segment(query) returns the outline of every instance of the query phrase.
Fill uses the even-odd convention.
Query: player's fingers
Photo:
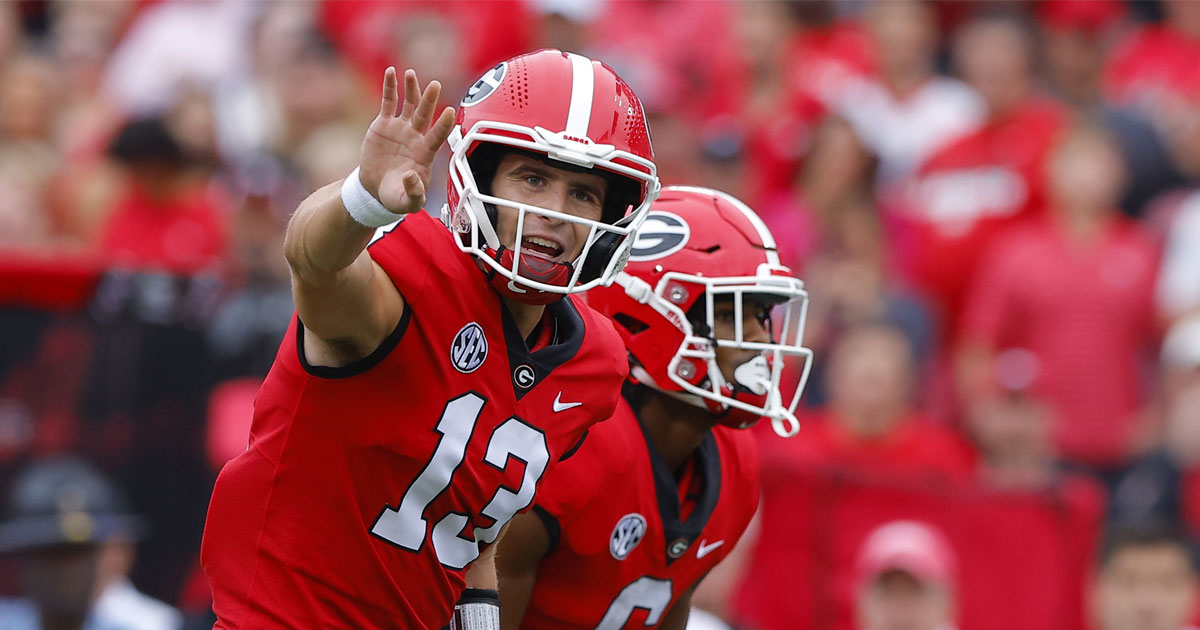
[[[455,111],[453,107],[447,106],[441,113],[426,137],[431,151],[435,152],[446,142],[448,137],[452,131],[455,119]]]
[[[403,107],[401,113],[401,117],[406,118],[410,118],[415,110],[420,97],[420,92],[419,85],[415,70],[409,69],[405,71],[405,95]]]
[[[425,202],[425,187],[423,182],[415,171],[408,171],[403,177],[403,183],[404,191],[412,207],[423,207]]]
[[[389,66],[385,71],[382,99],[380,111],[380,117],[387,118],[395,116],[398,102],[398,83],[395,68]]]
[[[412,125],[419,131],[424,133],[428,130],[433,119],[434,110],[440,96],[441,86],[439,82],[435,80],[430,82],[421,97],[421,99],[412,118]]]

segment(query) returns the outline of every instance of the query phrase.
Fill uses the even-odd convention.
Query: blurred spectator
[[[1191,178],[1200,177],[1200,148],[1195,146],[1200,138],[1200,3],[1183,0],[1166,0],[1162,3],[1166,18],[1163,23],[1148,24],[1136,30],[1113,48],[1105,70],[1105,91],[1110,101],[1136,108],[1156,129],[1173,156],[1178,167]]]
[[[607,5],[601,0],[590,2],[576,2],[572,0],[530,0],[527,4],[538,17],[533,37],[533,47],[538,48],[542,47],[568,51],[589,50],[591,34],[590,26],[599,16]]]
[[[62,232],[61,222],[52,215],[47,196],[51,178],[59,164],[60,157],[56,151],[54,129],[59,93],[54,77],[57,71],[51,60],[38,55],[21,55],[0,67],[0,191],[0,249],[23,249],[35,252],[57,243]]]
[[[294,58],[289,58],[282,68],[278,81],[274,86],[281,116],[280,134],[267,146],[273,155],[287,160],[300,145],[315,131],[328,124],[355,119],[363,113],[362,96],[357,84],[330,41],[316,30],[308,32]]]
[[[894,265],[888,260],[880,217],[867,197],[860,193],[841,200],[828,217],[829,221],[820,250],[805,260],[801,257],[805,252],[802,248],[816,248],[816,244],[803,242],[803,238],[815,239],[815,228],[803,224],[803,215],[796,215],[790,225],[775,218],[770,219],[777,234],[780,226],[794,227],[792,233],[782,232],[779,241],[781,253],[793,268],[801,269],[812,297],[806,334],[807,344],[816,350],[817,369],[805,395],[807,405],[820,404],[825,397],[823,367],[829,353],[822,351],[830,347],[844,331],[863,323],[886,322],[902,331],[914,352],[913,369],[923,376],[933,349],[935,324],[925,304],[897,283],[890,272]],[[810,168],[828,160],[823,147],[810,163]],[[916,396],[924,395],[924,391],[913,391]],[[829,155],[829,164],[838,162]],[[846,131],[845,124],[835,125]]]
[[[841,100],[845,90],[859,78],[873,71],[872,47],[868,36],[858,23],[837,21],[834,2],[820,0],[812,2],[762,2],[740,3],[738,27],[740,56],[744,59],[740,81],[746,81],[738,115],[747,129],[746,154],[748,158],[746,189],[752,192],[750,200],[755,207],[775,201],[774,197],[792,195],[795,181],[813,144],[814,131],[824,116]]]
[[[1001,229],[1043,211],[1044,160],[1063,123],[1062,107],[1034,93],[1035,42],[1033,33],[1021,17],[1005,13],[986,13],[961,26],[954,38],[953,61],[960,75],[983,99],[988,110],[985,125],[934,153],[907,184],[895,209],[913,234],[903,245],[902,259],[921,288],[934,298],[944,322],[947,335],[952,335],[959,325],[962,299],[984,249]]]
[[[196,86],[209,91],[223,78],[232,74],[235,68],[244,63],[250,25],[259,4],[234,0],[216,0],[198,3],[179,0],[170,0],[153,4],[140,11],[109,61],[104,82],[106,93],[122,112],[131,117],[143,117],[158,114],[173,104],[183,87]]]
[[[1054,423],[1051,410],[1040,394],[1040,368],[1036,356],[1023,348],[1010,348],[996,353],[991,367],[998,395],[986,398],[966,411],[966,429],[980,451],[980,479],[993,487],[1009,490],[1036,490],[1050,487],[1059,476],[1051,430]]]
[[[1114,105],[1104,100],[1102,90],[1102,76],[1106,51],[1127,10],[1125,3],[1102,0],[1049,0],[1038,5],[1046,60],[1046,75],[1051,90],[1078,113],[1101,119],[1118,140],[1124,155],[1126,168],[1129,173],[1129,184],[1121,203],[1122,210],[1133,216],[1141,216],[1143,205],[1163,190],[1181,183],[1182,179],[1171,164],[1171,158],[1154,129],[1143,117],[1144,113],[1124,105]]]
[[[284,79],[285,68],[299,56],[305,42],[316,29],[315,7],[310,3],[286,2],[264,4],[252,23],[247,47],[249,59],[232,73],[223,77],[214,91],[213,100],[217,139],[221,154],[227,163],[237,166],[260,158],[278,144],[277,138],[283,135],[284,122],[279,88]]]
[[[106,144],[121,122],[121,114],[103,92],[104,73],[112,55],[138,4],[131,0],[114,0],[102,2],[89,2],[85,0],[64,0],[52,4],[52,20],[48,34],[50,51],[57,66],[56,73],[61,85],[71,87],[58,92],[62,113],[58,122],[59,148],[67,159],[73,162],[88,162],[102,156]]]
[[[967,307],[960,377],[968,409],[994,395],[990,375],[990,358],[1003,347],[1025,347],[1037,358],[1045,396],[1055,419],[1053,432],[1058,454],[1065,459],[1103,469],[1119,468],[1150,439],[1134,421],[1143,399],[1140,373],[1153,340],[1152,289],[1157,254],[1151,241],[1114,210],[1125,178],[1120,155],[1109,134],[1094,125],[1080,125],[1071,130],[1055,149],[1049,165],[1051,215],[1047,220],[1028,225],[999,240],[986,255]]]
[[[1200,534],[1200,314],[1178,321],[1168,332],[1164,340],[1161,356],[1158,399],[1152,409],[1151,420],[1163,430],[1162,446],[1141,457],[1118,479],[1113,492],[1110,513],[1115,520],[1134,521],[1154,520],[1185,525],[1192,534]]]
[[[122,165],[125,172],[124,188],[114,201],[101,235],[101,249],[115,265],[134,268],[165,270],[180,273],[190,273],[218,266],[227,250],[226,208],[205,179],[195,180],[188,169],[191,159],[168,130],[163,119],[151,118],[129,123],[109,146],[112,157]]]
[[[936,75],[935,65],[939,42],[935,9],[931,3],[918,0],[877,0],[868,7],[865,20],[872,36],[880,74],[878,78],[865,78],[855,82],[840,96],[838,110],[851,124],[865,146],[880,159],[876,183],[885,186],[896,185],[942,146],[977,127],[984,117],[984,103],[969,87],[956,80]]]
[[[1189,623],[1195,613],[1200,584],[1190,543],[1182,534],[1168,527],[1151,523],[1117,525],[1107,536],[1099,557],[1099,572],[1092,589],[1092,604],[1097,630],[1196,630]]]
[[[930,526],[914,521],[893,521],[874,530],[863,544],[858,560],[857,573],[858,630],[948,630],[953,629],[956,617],[955,568],[954,554],[944,536]]]
[[[816,469],[831,469],[872,477],[926,480],[931,478],[962,479],[969,477],[974,467],[973,457],[967,445],[950,429],[936,423],[914,408],[912,399],[916,373],[911,347],[901,332],[887,325],[862,324],[846,332],[832,349],[828,367],[828,405],[810,418],[801,418],[802,431],[785,442],[765,433],[761,445],[764,460],[788,459]]]
[[[0,65],[4,65],[21,46],[23,42],[23,34],[21,30],[21,19],[19,6],[15,3],[0,3]]]
[[[1157,304],[1160,315],[1169,322],[1189,313],[1200,313],[1200,257],[1200,190],[1196,190],[1185,197],[1173,214],[1167,230],[1167,240],[1157,281]]]
[[[163,630],[179,628],[181,621],[178,611],[137,591],[127,577],[134,559],[134,544],[145,527],[139,518],[129,514],[119,491],[95,469],[80,459],[63,455],[35,462],[19,472],[13,483],[7,520],[0,525],[0,551],[13,558],[21,587],[22,599],[0,600],[0,626],[6,630]]]

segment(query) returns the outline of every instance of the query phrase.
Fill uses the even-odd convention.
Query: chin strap
[[[520,276],[549,285],[566,287],[575,270],[569,263],[551,262],[529,256],[522,256],[518,264],[517,272]],[[545,291],[526,286],[522,286],[480,263],[478,264],[486,271],[493,287],[504,297],[527,304],[544,305],[556,302],[562,299],[566,294]],[[515,252],[502,245],[499,250],[491,256],[506,269],[512,269]]]

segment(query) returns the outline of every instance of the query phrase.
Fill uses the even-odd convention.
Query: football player
[[[607,66],[578,55],[548,50],[513,58],[488,71],[453,109],[434,115],[441,86],[433,81],[422,91],[414,71],[405,72],[402,99],[395,69],[385,71],[381,109],[363,140],[359,165],[345,180],[321,188],[301,203],[288,228],[284,250],[292,272],[296,314],[256,401],[248,449],[222,469],[210,505],[201,559],[212,582],[218,628],[443,628],[497,628],[500,619],[494,592],[464,591],[464,586],[495,588],[495,567],[478,561],[513,515],[529,507],[541,478],[577,445],[590,425],[611,415],[629,367],[613,325],[572,294],[612,281],[628,254],[632,234],[659,190],[643,108],[632,90]],[[447,204],[439,221],[421,210],[435,152],[447,139],[452,150]],[[395,224],[375,240],[376,228]]]
[[[664,187],[638,235],[627,267],[613,286],[589,292],[588,303],[615,321],[628,349],[631,373],[613,419],[593,427],[578,454],[558,469],[540,488],[533,510],[514,518],[496,556],[505,630],[660,628],[684,629],[692,591],[710,569],[733,549],[755,512],[758,500],[757,459],[752,435],[742,430],[767,417],[780,435],[789,436],[799,428],[794,413],[812,355],[801,343],[807,299],[802,283],[782,265],[772,236],[753,210],[731,196],[706,188]],[[788,360],[802,364],[789,387],[781,383]]]

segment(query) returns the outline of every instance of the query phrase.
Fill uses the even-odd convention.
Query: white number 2
[[[451,512],[442,517],[433,528],[432,543],[439,562],[448,567],[460,570],[479,556],[479,543],[493,543],[504,524],[532,501],[536,486],[550,459],[544,433],[512,416],[495,429],[490,437],[484,462],[499,470],[505,470],[511,457],[526,463],[521,485],[516,493],[501,486],[481,512],[495,523],[488,528],[475,528],[469,540],[458,535],[471,519],[467,514]],[[477,394],[470,392],[448,402],[435,429],[442,436],[430,460],[408,489],[397,509],[385,508],[372,526],[371,533],[402,548],[417,552],[425,542],[428,526],[424,513],[429,504],[449,486],[453,475],[464,459],[467,447],[486,400]]]
[[[670,603],[672,596],[672,581],[644,576],[627,585],[617,596],[598,625],[595,630],[619,630],[624,627],[635,609],[640,608],[648,611],[644,626],[652,626],[658,624]]]

